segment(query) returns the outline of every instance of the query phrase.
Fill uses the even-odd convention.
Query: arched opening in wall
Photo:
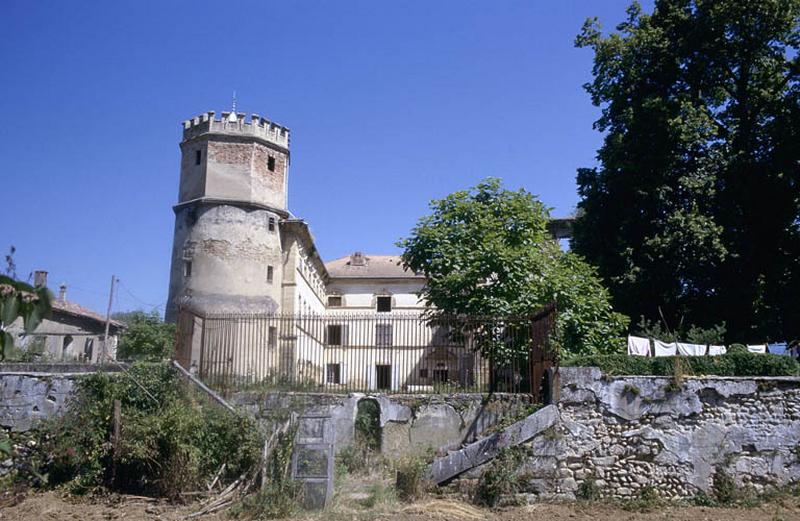
[[[363,399],[358,402],[355,423],[354,441],[357,448],[369,453],[378,453],[381,449],[380,405],[375,399]]]
[[[344,470],[346,474],[360,476],[370,475],[375,471],[379,470],[381,464],[380,455],[382,434],[380,424],[380,405],[375,399],[366,398],[360,400],[357,404],[354,425],[354,437],[352,445],[343,448],[337,455],[337,466]]]
[[[71,350],[73,343],[73,337],[70,335],[65,335],[62,341],[62,346],[61,359],[66,360],[72,356]]]

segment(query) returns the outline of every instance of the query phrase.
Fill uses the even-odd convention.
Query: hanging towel
[[[766,353],[766,347],[765,343],[760,345],[747,345],[747,348],[750,353],[762,354]]]
[[[654,345],[654,352],[656,357],[663,356],[674,356],[676,353],[677,347],[675,343],[665,343],[660,341],[656,339],[653,339]]]
[[[708,355],[711,356],[715,356],[722,355],[726,354],[727,350],[725,346],[723,345],[709,345],[708,351]]]
[[[650,356],[650,342],[649,338],[645,338],[632,336],[628,335],[628,354],[634,356]]]
[[[687,356],[701,356],[705,355],[706,351],[706,345],[696,344],[683,343],[677,342],[677,350],[680,355]]]
[[[769,353],[773,354],[782,355],[788,355],[787,350],[787,342],[782,342],[780,343],[773,343],[767,344],[767,348]]]

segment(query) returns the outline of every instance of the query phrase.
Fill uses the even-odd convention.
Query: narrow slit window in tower
[[[273,156],[269,156],[268,159],[268,170],[271,171],[275,171],[275,157]]]
[[[273,266],[267,266],[267,280],[268,284],[273,282],[274,274]]]
[[[184,277],[191,277],[192,273],[192,262],[190,261],[184,261]]]
[[[196,165],[200,165],[201,164],[202,154],[202,150],[198,149],[195,153],[195,163]]]
[[[275,230],[275,219],[274,217],[270,217],[268,221],[268,229],[270,232],[274,232]]]

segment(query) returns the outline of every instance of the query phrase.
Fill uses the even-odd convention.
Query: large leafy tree
[[[175,324],[164,323],[157,311],[147,312],[138,310],[113,314],[115,319],[125,323],[127,327],[120,338],[118,349],[118,358],[152,361],[158,361],[168,358],[173,355],[176,330]]]
[[[0,360],[4,360],[7,354],[14,348],[15,341],[13,332],[20,328],[16,327],[21,324],[21,334],[25,335],[33,332],[43,319],[49,317],[51,313],[52,295],[46,287],[34,287],[17,280],[14,258],[15,248],[11,246],[9,253],[5,255],[6,275],[0,275]]]
[[[599,167],[582,169],[577,173],[581,203],[572,247],[594,264],[610,287],[616,307],[627,314],[657,320],[661,315],[701,325],[727,323],[729,339],[739,341],[800,336],[800,130],[800,62],[798,58],[800,0],[657,0],[652,14],[645,14],[637,3],[629,7],[627,20],[611,35],[602,35],[597,20],[588,20],[576,43],[594,50],[593,81],[586,86],[594,104],[603,108],[595,127],[606,135],[598,153]]]
[[[428,277],[422,294],[432,314],[496,315],[501,316],[533,313],[549,302],[556,301],[559,314],[558,325],[562,347],[567,353],[607,352],[618,349],[620,335],[626,324],[626,317],[612,311],[609,295],[591,267],[575,254],[562,251],[547,231],[548,209],[526,190],[511,191],[504,189],[499,180],[490,178],[469,190],[458,191],[431,203],[431,214],[420,219],[410,236],[397,244],[405,250],[402,257],[405,266]],[[488,352],[492,356],[507,359],[522,353]]]

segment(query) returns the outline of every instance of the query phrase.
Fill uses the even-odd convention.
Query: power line
[[[158,304],[154,304],[150,303],[144,301],[138,297],[121,281],[119,281],[118,284],[132,299],[140,304],[154,309],[158,309],[164,307],[165,303]]]

